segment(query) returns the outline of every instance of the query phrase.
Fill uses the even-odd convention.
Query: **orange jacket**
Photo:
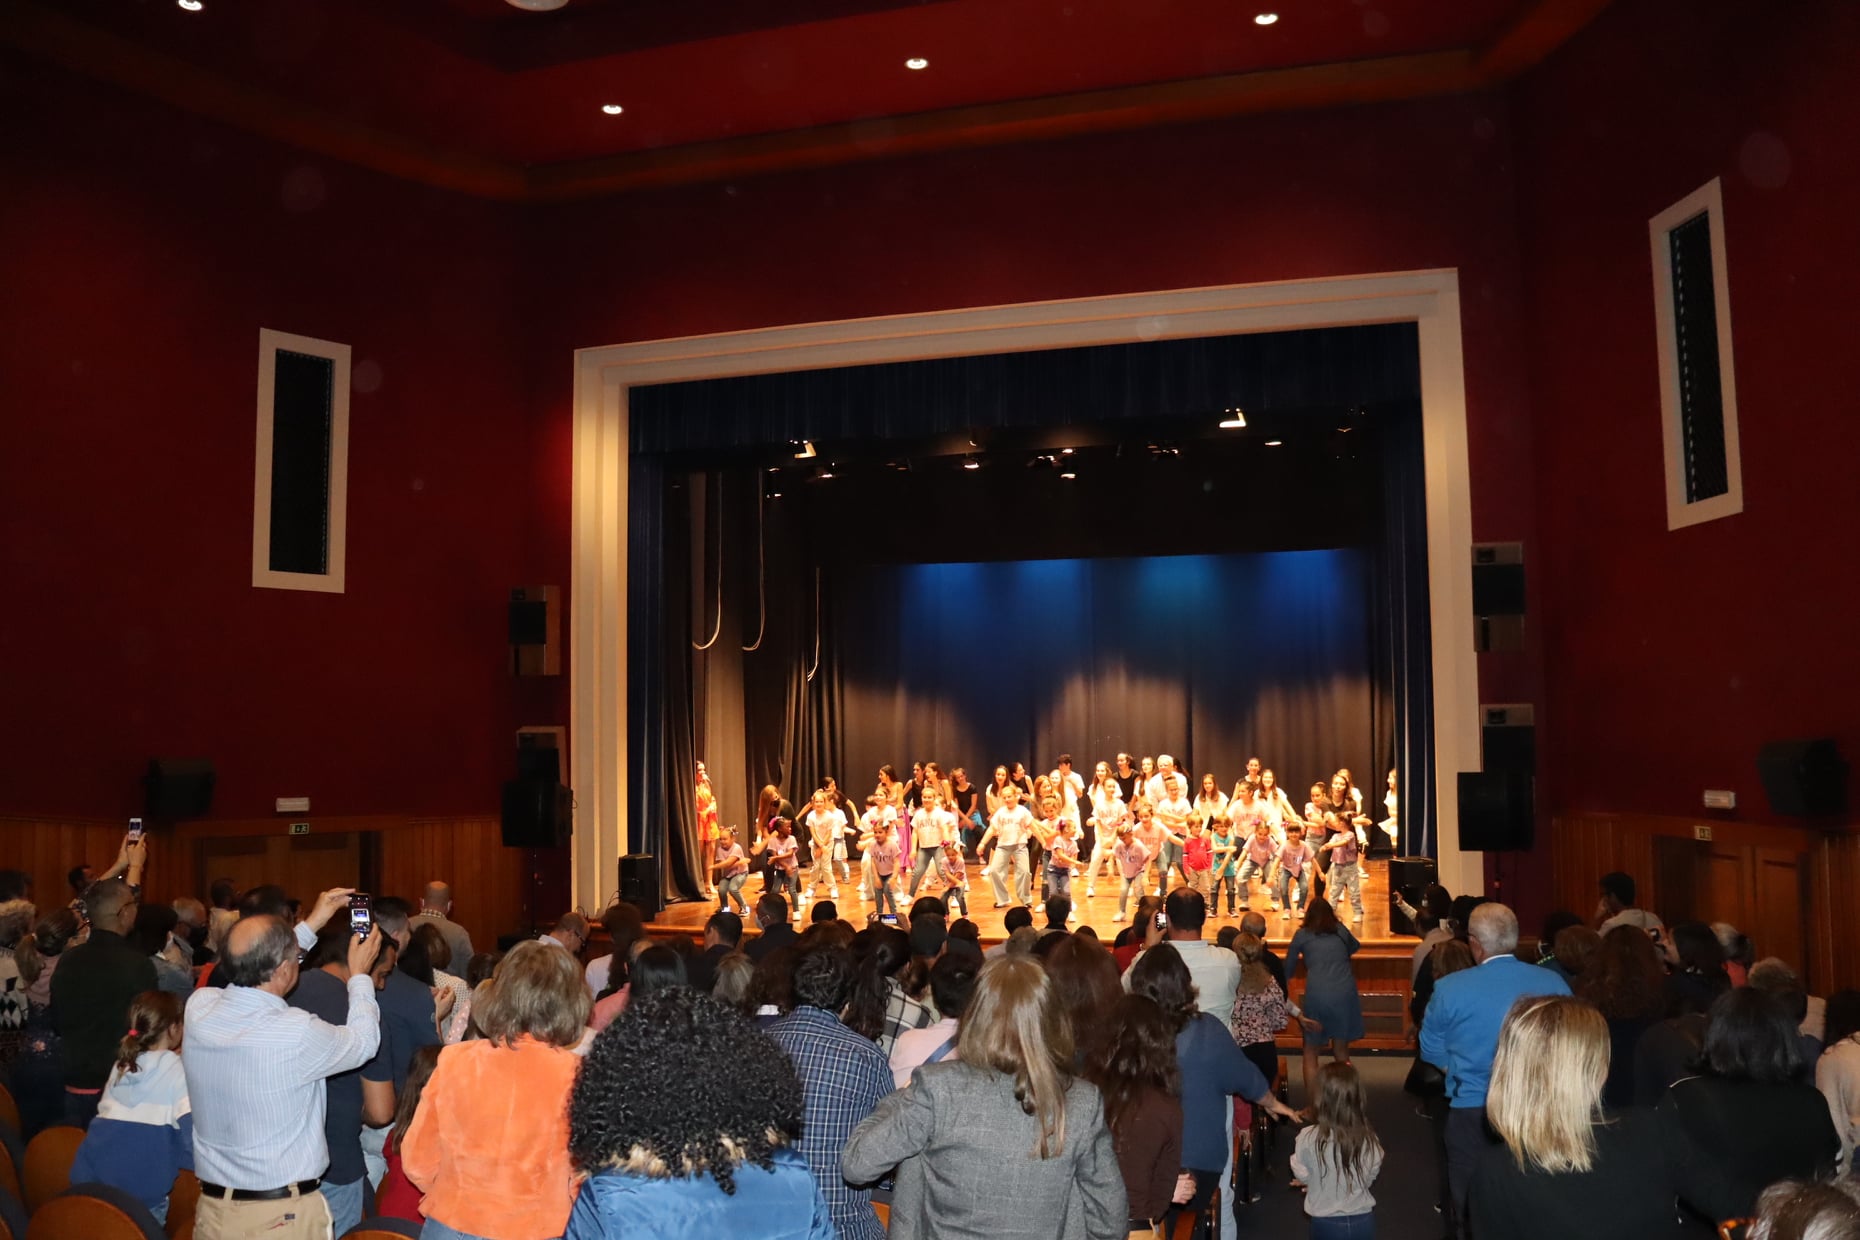
[[[564,1234],[577,1187],[568,1149],[568,1103],[581,1060],[572,1052],[525,1036],[507,1048],[479,1039],[444,1048],[401,1146],[401,1160],[406,1176],[424,1192],[421,1213],[460,1231],[507,1240],[544,1240]]]

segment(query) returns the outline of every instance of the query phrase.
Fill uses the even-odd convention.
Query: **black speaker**
[[[1481,768],[1487,772],[1505,772],[1535,775],[1535,746],[1534,707],[1529,704],[1481,705]]]
[[[1425,889],[1437,882],[1437,867],[1434,859],[1426,857],[1394,857],[1389,860],[1390,908],[1390,930],[1392,934],[1419,936],[1412,918],[1402,910],[1400,901],[1406,900],[1407,905],[1419,909]]]
[[[156,820],[178,820],[204,817],[210,810],[216,779],[213,763],[205,759],[151,759],[145,780],[145,817]]]
[[[638,907],[647,919],[655,918],[664,908],[656,857],[649,854],[627,854],[619,857],[618,884],[621,899]]]
[[[1840,757],[1834,739],[1820,739],[1774,742],[1763,746],[1758,755],[1757,764],[1772,812],[1781,815],[1811,817],[1840,815],[1846,813],[1848,766]]]
[[[1492,772],[1462,772],[1458,774],[1459,840],[1462,851],[1498,851],[1529,850],[1534,840],[1534,779],[1527,773],[1496,771]]]
[[[503,784],[501,814],[502,842],[507,847],[547,848],[562,846],[572,831],[572,799],[569,789],[550,779],[519,779]]]

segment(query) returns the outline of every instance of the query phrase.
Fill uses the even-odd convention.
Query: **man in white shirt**
[[[1187,772],[1178,770],[1175,760],[1171,755],[1163,754],[1157,757],[1155,772],[1147,777],[1144,783],[1144,794],[1154,805],[1162,800],[1167,793],[1167,781],[1172,776],[1176,778],[1184,790],[1189,786]]]
[[[1600,923],[1597,928],[1599,934],[1604,935],[1617,926],[1631,925],[1646,932],[1655,944],[1665,951],[1668,946],[1665,928],[1659,917],[1650,911],[1634,907],[1637,891],[1635,880],[1630,875],[1620,872],[1612,872],[1599,879],[1600,897],[1597,912]]]
[[[1058,757],[1055,770],[1051,777],[1060,794],[1062,813],[1072,820],[1076,834],[1083,831],[1078,801],[1084,796],[1085,784],[1084,778],[1074,769],[1072,755],[1065,753]]]
[[[1234,952],[1202,939],[1206,916],[1206,901],[1200,893],[1188,887],[1178,887],[1166,897],[1164,909],[1166,929],[1154,942],[1168,941],[1186,964],[1197,991],[1199,1011],[1216,1016],[1231,1032],[1232,1013],[1240,980],[1240,963]],[[1123,974],[1124,989],[1129,990],[1132,969]]]
[[[194,1231],[198,1240],[321,1240],[331,1236],[331,1211],[318,1188],[329,1160],[325,1133],[326,1077],[361,1066],[375,1054],[381,1033],[371,970],[383,935],[377,930],[351,943],[348,955],[348,1022],[333,1026],[283,1001],[298,979],[298,951],[315,945],[317,931],[340,909],[346,909],[349,890],[324,892],[308,919],[293,930],[278,918],[264,915],[245,918],[233,927],[215,971],[224,974],[225,988],[199,988],[188,1000],[183,1058],[194,1125],[195,1170],[202,1184]]]

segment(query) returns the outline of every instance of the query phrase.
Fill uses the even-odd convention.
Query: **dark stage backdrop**
[[[1344,549],[1256,554],[863,566],[845,569],[826,586],[838,657],[822,663],[812,695],[845,722],[836,775],[850,792],[863,796],[881,764],[936,759],[945,770],[966,765],[973,782],[986,783],[994,764],[1023,760],[1031,772],[1050,770],[1058,754],[1070,751],[1083,775],[1122,749],[1137,755],[1171,753],[1195,775],[1212,769],[1228,792],[1250,755],[1259,755],[1301,804],[1307,785],[1346,764],[1369,789],[1376,789],[1371,552]],[[802,769],[791,787],[803,796],[826,771]]]

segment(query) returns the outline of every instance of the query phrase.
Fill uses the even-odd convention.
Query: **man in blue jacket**
[[[1450,1106],[1445,1137],[1450,1191],[1459,1235],[1467,1235],[1466,1198],[1472,1173],[1482,1150],[1490,1142],[1485,1123],[1485,1101],[1501,1026],[1516,1000],[1528,996],[1571,993],[1567,983],[1554,971],[1520,961],[1513,955],[1520,935],[1516,913],[1502,903],[1480,904],[1469,916],[1469,942],[1477,967],[1440,978],[1425,1013],[1420,1042],[1421,1058],[1445,1071]]]

